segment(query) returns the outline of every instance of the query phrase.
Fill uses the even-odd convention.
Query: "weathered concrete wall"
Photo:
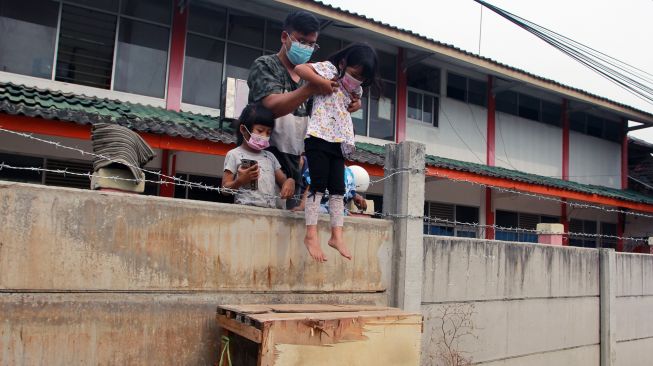
[[[424,280],[422,298],[422,308],[425,318],[422,365],[443,365],[443,339],[464,357],[471,358],[474,364],[493,365],[599,365],[599,272],[598,251],[580,248],[556,247],[469,239],[430,237],[424,239]],[[448,331],[455,329],[459,337],[455,339]]]
[[[392,255],[392,221],[348,218],[345,225],[345,238],[350,244],[355,259],[347,262],[326,246],[328,235],[328,218],[323,218],[320,235],[330,260],[320,265],[310,260],[303,245],[303,215],[281,211],[222,204],[97,192],[0,182],[0,365],[143,364],[214,364],[218,341],[214,318],[217,304],[278,302],[387,304]]]
[[[653,256],[648,255],[617,253],[616,258],[617,284],[616,301],[616,336],[617,340],[616,351],[617,366],[647,366],[652,364],[650,352],[653,348]]]

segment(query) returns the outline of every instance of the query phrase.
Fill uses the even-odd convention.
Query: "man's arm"
[[[292,113],[311,97],[314,93],[310,84],[307,84],[291,92],[276,94],[270,94],[263,98],[261,100],[264,106],[270,110],[271,110],[275,117],[281,117]]]

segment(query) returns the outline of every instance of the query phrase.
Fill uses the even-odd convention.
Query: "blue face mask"
[[[287,51],[287,56],[290,62],[294,65],[299,65],[308,62],[314,51],[314,48],[307,45],[302,44],[297,41],[292,41],[290,49],[286,49]]]

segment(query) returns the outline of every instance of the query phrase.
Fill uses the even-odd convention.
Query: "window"
[[[439,101],[437,96],[440,89],[440,70],[423,64],[418,64],[408,68],[407,73],[407,82],[409,89],[407,96],[407,117],[414,120],[421,121],[436,127],[438,126],[438,105]]]
[[[600,225],[600,232],[602,235],[613,236],[617,236],[617,224],[613,223],[609,223],[601,222]],[[611,248],[616,250],[617,239],[613,238],[601,238],[600,240],[601,244],[601,248]]]
[[[388,140],[394,140],[395,118],[395,85],[390,83],[383,83],[383,93],[379,95],[373,92],[370,96],[370,108],[369,131],[368,136]]]
[[[48,79],[52,77],[53,61],[59,5],[55,2],[35,0],[22,0],[18,1],[0,1],[0,71],[4,71]]]
[[[44,1],[27,0],[23,1],[8,1],[0,3],[0,69],[7,71],[99,88],[116,90],[162,98],[165,94],[165,88],[173,4],[171,0],[88,0]]]
[[[311,58],[311,62],[317,62],[327,60],[330,56],[343,48],[342,41],[339,39],[325,35],[320,35],[318,39],[319,49],[314,52]],[[281,36],[277,35],[277,39]],[[277,40],[277,43],[281,42]]]
[[[555,126],[561,126],[562,118],[562,104],[550,102],[529,95],[512,91],[503,91],[496,94],[496,110],[505,113]]]
[[[476,224],[479,220],[479,209],[476,207],[430,202],[425,202],[424,207],[424,215],[433,219],[445,220],[449,222],[439,222],[435,221],[429,222],[425,222],[424,227],[424,234],[476,238],[479,234],[478,227],[464,224]]]
[[[224,57],[224,43],[225,42],[193,34],[188,34],[187,39],[184,69],[184,78],[182,100],[185,103],[200,105],[217,109],[220,108],[221,102],[220,96],[222,79],[222,73]]]
[[[170,28],[130,19],[122,18],[120,24],[116,62],[115,90],[128,92],[161,98],[165,97],[165,91],[169,38]]]
[[[569,225],[569,232],[573,233],[596,234],[597,232],[597,221],[582,220],[572,219]],[[569,235],[569,245],[581,247],[596,248],[597,246],[597,241],[595,237]]]
[[[213,190],[208,190],[196,187],[188,187],[181,185],[175,185],[174,198],[197,200],[216,202],[233,203],[233,196],[229,195],[223,195]],[[215,177],[187,174],[176,174],[175,177],[182,179],[186,181],[201,183],[210,186],[217,187],[221,186],[221,177]]]
[[[466,77],[451,73],[447,73],[447,97],[461,101],[481,106],[486,106],[487,102],[487,82],[483,81],[475,80]]]
[[[524,242],[537,243],[538,239],[537,233],[533,232],[537,227],[537,223],[556,223],[560,222],[559,218],[551,216],[515,212],[498,210],[496,212],[496,225],[501,227],[519,229],[524,229],[522,230],[496,230],[495,237],[498,240],[518,242]]]
[[[39,184],[42,183],[42,172],[38,171],[23,170],[7,169],[9,168],[0,170],[0,180],[12,181],[26,183],[35,183]],[[42,158],[10,154],[0,153],[0,161],[15,167],[28,167],[43,168],[44,163]]]
[[[617,121],[592,114],[577,111],[570,113],[569,117],[570,123],[570,129],[574,131],[615,142],[621,142],[624,135],[623,124]]]

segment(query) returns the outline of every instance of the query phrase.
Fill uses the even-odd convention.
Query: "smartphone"
[[[258,164],[258,161],[250,159],[241,159],[241,167],[244,168],[249,168],[253,166]],[[250,185],[243,186],[243,188],[253,190],[257,190],[258,188],[257,180],[253,180],[248,184]]]

